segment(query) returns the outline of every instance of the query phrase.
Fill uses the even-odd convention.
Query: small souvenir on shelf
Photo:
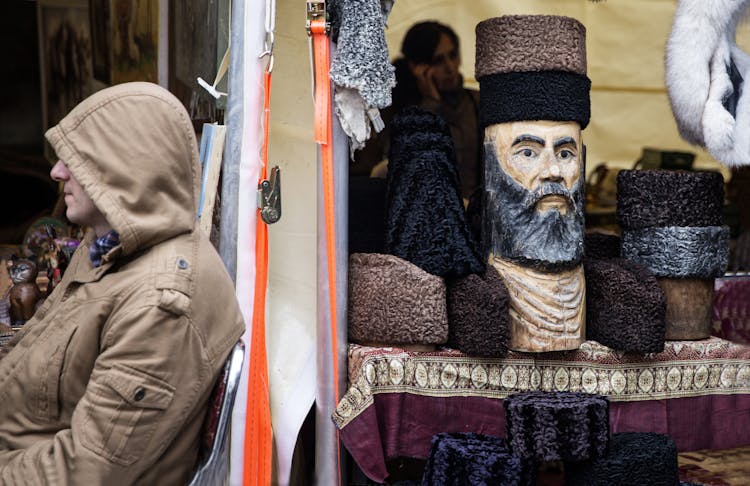
[[[62,276],[72,256],[80,242],[72,238],[63,236],[58,237],[53,226],[45,225],[48,237],[44,252],[39,255],[39,259],[45,268],[48,280],[48,285],[45,293],[49,295],[62,278]]]
[[[32,317],[42,296],[36,281],[38,273],[37,266],[32,260],[26,259],[16,259],[8,262],[8,268],[13,284],[9,294],[11,325],[18,326],[22,325]]]

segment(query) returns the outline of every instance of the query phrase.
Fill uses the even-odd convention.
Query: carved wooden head
[[[486,197],[484,237],[489,253],[522,264],[543,269],[569,268],[580,263],[583,251],[584,201],[583,150],[579,122],[533,121],[521,121],[490,125],[485,130],[485,165]]]

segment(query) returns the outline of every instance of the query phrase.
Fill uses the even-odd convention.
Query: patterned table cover
[[[617,352],[594,341],[585,341],[578,350],[535,354],[511,352],[503,359],[474,358],[447,347],[425,353],[409,352],[399,348],[374,348],[352,344],[348,351],[350,387],[340,401],[332,417],[341,434],[342,441],[366,475],[377,481],[384,481],[388,474],[386,462],[401,457],[426,458],[434,433],[468,431],[504,436],[504,418],[502,399],[515,392],[533,390],[586,392],[607,395],[610,400],[610,423],[612,432],[635,430],[667,433],[674,438],[680,450],[727,448],[750,444],[750,346],[712,337],[702,341],[668,341],[663,352],[644,355]]]

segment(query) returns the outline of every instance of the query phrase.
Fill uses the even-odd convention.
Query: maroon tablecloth
[[[513,352],[503,359],[485,359],[468,357],[455,350],[445,349],[430,353],[415,353],[396,348],[372,348],[351,344],[349,351],[350,387],[339,403],[332,418],[340,430],[342,441],[364,473],[372,479],[381,482],[388,476],[386,461],[400,457],[427,458],[432,436],[440,432],[468,431],[504,436],[504,414],[502,399],[512,393],[528,390],[582,391],[607,395],[610,399],[610,423],[612,432],[631,431],[653,431],[669,434],[676,442],[679,450],[722,449],[750,444],[750,347],[713,337],[704,341],[669,341],[664,352],[643,356],[616,352],[593,341],[585,342],[577,351],[534,354]]]
[[[750,276],[746,275],[728,276],[715,279],[714,291],[713,322],[712,334],[727,340],[739,343],[750,344]]]

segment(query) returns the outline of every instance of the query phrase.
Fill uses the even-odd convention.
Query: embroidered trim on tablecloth
[[[531,390],[584,392],[607,395],[611,401],[635,401],[690,397],[718,394],[750,394],[750,347],[713,337],[702,341],[668,341],[663,352],[643,356],[617,352],[594,341],[586,341],[577,351],[536,354],[511,352],[508,357],[501,359],[473,358],[447,348],[428,353],[415,353],[396,348],[373,348],[350,344],[349,353],[350,388],[339,403],[332,417],[338,427],[342,428],[372,404],[374,395],[382,393],[406,393],[433,397],[472,396],[502,399],[513,393]]]

